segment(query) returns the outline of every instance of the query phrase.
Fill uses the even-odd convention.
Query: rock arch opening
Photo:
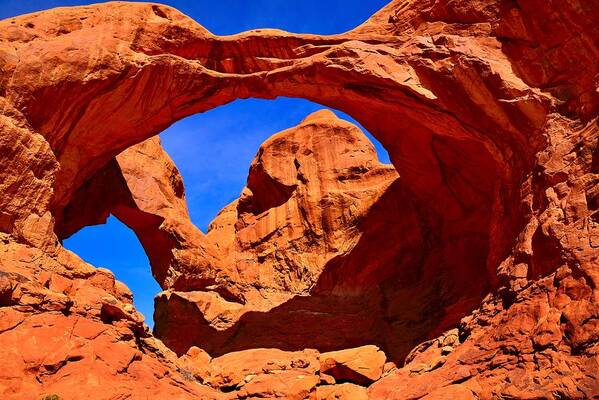
[[[197,286],[204,288],[214,277],[203,279],[188,273],[177,281],[166,284],[160,272],[166,269],[195,267],[194,263],[208,266],[208,272],[214,274],[217,268],[214,260],[224,256],[217,250],[207,251],[200,247],[206,245],[198,226],[205,232],[216,215],[240,195],[248,177],[247,171],[262,142],[268,140],[276,131],[291,128],[313,112],[324,109],[321,105],[300,99],[255,100],[251,99],[220,107],[215,111],[186,118],[160,134],[163,139],[154,138],[123,152],[101,169],[80,188],[64,210],[62,223],[56,225],[56,229],[65,246],[93,265],[112,266],[116,276],[131,287],[137,300],[136,305],[142,310],[148,324],[153,325],[153,309],[148,300],[161,289],[154,281],[148,282],[150,266],[142,282],[132,280],[124,270],[127,260],[120,260],[115,264],[109,256],[119,250],[93,245],[124,238],[120,245],[132,245],[130,261],[136,265],[148,265],[147,261],[139,260],[138,242],[130,240],[133,233],[137,234],[151,260],[156,280],[175,289],[189,290]],[[167,153],[166,149],[170,150],[185,168],[203,158],[208,163],[221,162],[219,169],[234,168],[232,162],[245,171],[232,179],[216,175],[219,170],[202,166],[193,171],[186,171],[191,182],[184,185],[179,170]],[[389,162],[388,154],[381,144],[350,117],[339,111],[334,111],[363,131],[364,144],[372,141],[368,162]],[[227,190],[217,193],[222,188],[216,187],[199,192],[194,191],[195,179],[208,176],[211,185],[226,181]],[[229,140],[235,140],[235,146],[215,151],[219,145],[230,146]],[[208,145],[204,153],[187,152]],[[237,159],[231,160],[240,149],[246,153]],[[145,283],[146,289],[135,294],[140,283]],[[200,211],[200,217],[193,221],[193,211]],[[243,129],[232,128],[235,123],[244,124]],[[286,168],[288,163],[284,159],[279,168]],[[325,133],[335,135],[336,131],[329,129]],[[185,144],[183,151],[179,143],[182,138]],[[177,260],[176,252],[185,253]],[[123,231],[126,225],[134,231]],[[230,113],[242,113],[235,118]],[[206,200],[205,195],[210,195],[213,199]],[[190,203],[190,192],[195,201]],[[328,166],[343,168],[332,163]],[[238,104],[250,102],[249,106]],[[201,212],[208,208],[207,214]]]
[[[161,290],[152,275],[149,262],[145,252],[134,232],[112,215],[107,218],[105,224],[94,225],[85,227],[63,240],[63,246],[77,254],[84,260],[93,265],[109,269],[114,275],[116,279],[124,283],[132,291],[134,307],[144,316],[145,322],[151,327],[153,326],[154,296]]]
[[[150,259],[154,276],[167,293],[161,296],[160,320],[167,322],[156,327],[156,334],[181,355],[192,343],[207,346],[207,337],[213,337],[213,353],[257,345],[294,349],[303,346],[330,349],[377,342],[399,361],[414,345],[443,331],[480,303],[483,296],[498,285],[497,264],[507,256],[514,234],[521,226],[518,185],[533,157],[521,132],[540,129],[545,102],[510,74],[507,87],[501,80],[481,83],[480,75],[507,73],[457,52],[446,55],[436,42],[402,45],[402,52],[391,57],[383,43],[366,34],[368,24],[344,35],[299,37],[282,32],[251,32],[218,39],[175,10],[163,6],[128,5],[127,16],[134,8],[143,22],[128,50],[146,60],[88,80],[75,88],[81,101],[51,115],[36,111],[40,101],[24,106],[37,117],[31,121],[47,138],[59,160],[51,207],[59,239],[93,222],[100,214],[113,213],[136,232]],[[268,301],[266,309],[251,303],[247,283],[220,257],[218,248],[189,220],[181,176],[155,136],[178,120],[247,97],[270,99],[280,96],[306,99],[351,114],[382,143],[402,178],[376,201],[386,203],[379,207],[375,203],[355,226],[360,235],[349,251],[327,261],[316,281],[307,289],[282,281],[275,284],[293,294],[293,299]],[[350,311],[341,323],[343,329],[319,342],[306,343],[306,338],[317,338],[318,333],[298,335],[290,341],[268,338],[246,342],[226,338],[260,337],[266,322],[276,322],[275,312],[298,316],[301,309],[311,316],[336,314],[319,308],[318,303]],[[198,308],[200,303],[220,304],[221,311],[211,316],[224,323],[189,336],[168,333],[169,318],[174,315],[177,325],[206,326],[203,314],[197,321],[182,321],[170,306],[183,302],[179,293],[193,293],[192,305],[181,304],[181,309]],[[254,216],[284,204],[298,183],[282,186],[278,183],[270,188],[282,195],[277,199],[260,199],[254,192],[237,204],[255,207],[245,210]],[[100,23],[109,23],[123,12],[118,6]],[[301,317],[284,326],[283,331],[306,325]],[[376,308],[375,319],[362,318],[361,311]],[[420,62],[423,56],[447,60],[440,64]],[[67,125],[58,115],[78,115],[77,120]],[[368,326],[353,330],[354,320],[369,321]],[[385,250],[372,257],[373,249],[388,240]],[[473,83],[487,85],[473,96]],[[97,130],[94,121],[111,121]],[[336,322],[314,321],[314,327]],[[386,211],[387,206],[396,208],[395,216]],[[154,170],[159,176],[156,180],[146,170]],[[72,90],[66,81],[61,90]]]
[[[324,107],[304,99],[278,98],[273,100],[253,99],[238,100],[204,113],[193,115],[175,123],[160,134],[162,145],[164,149],[174,161],[184,180],[187,205],[191,221],[205,233],[214,217],[227,205],[238,198],[246,182],[249,167],[261,144],[274,134],[296,125],[308,115]],[[384,163],[390,163],[387,151],[374,137],[347,114],[334,110],[339,117],[358,125],[374,145],[379,160]]]
[[[453,324],[499,283],[498,264],[508,256],[514,235],[524,226],[519,188],[534,163],[535,150],[541,146],[549,99],[526,85],[511,71],[470,55],[472,45],[497,62],[508,62],[499,47],[473,39],[466,48],[452,41],[451,32],[441,32],[442,39],[414,40],[409,25],[395,25],[386,8],[362,26],[346,34],[329,36],[300,36],[278,31],[255,31],[227,37],[213,36],[194,21],[169,7],[118,3],[99,18],[90,7],[93,18],[72,27],[74,36],[86,31],[89,23],[114,33],[107,42],[85,41],[89,53],[101,49],[115,68],[82,74],[74,54],[60,58],[62,72],[49,81],[61,80],[59,97],[80,100],[56,104],[55,113],[44,113],[45,105],[57,96],[52,86],[10,87],[19,93],[19,107],[29,114],[28,123],[45,138],[60,167],[56,169],[48,209],[52,214],[49,222],[59,238],[89,224],[78,210],[90,207],[101,215],[109,210],[136,231],[152,263],[153,273],[163,288],[175,291],[210,292],[226,302],[245,304],[244,291],[223,268],[213,246],[187,218],[181,179],[173,164],[161,148],[156,135],[181,118],[215,108],[240,98],[272,99],[281,96],[307,99],[345,112],[353,116],[382,143],[401,176],[398,195],[390,197],[401,211],[418,222],[397,235],[418,241],[425,250],[406,258],[417,267],[402,269],[401,282],[410,282],[397,304],[383,296],[379,303],[397,310],[394,317],[385,316],[384,322],[416,319],[421,329],[398,328],[412,336],[397,348],[398,359],[414,344]],[[388,283],[388,293],[397,293],[397,284],[377,262],[364,269],[363,262],[336,257],[313,290],[321,294],[350,293],[365,283],[379,290]],[[413,319],[405,319],[410,290],[419,281],[435,296],[426,297]],[[379,224],[365,225],[364,232],[371,232],[372,241],[357,242],[357,248],[368,251],[376,240],[393,238]],[[109,201],[90,205],[105,194],[90,197],[88,193],[110,186]],[[139,167],[156,168],[162,178],[154,180]],[[342,271],[345,279],[339,283],[329,271]],[[97,185],[108,177],[118,185]],[[32,211],[26,207],[19,211],[24,219]],[[401,248],[402,243],[394,242],[389,248]],[[391,251],[377,256],[394,257]],[[390,216],[382,210],[380,219]]]
[[[401,361],[411,345],[434,336],[466,314],[454,332],[421,344],[406,358],[406,366],[368,387],[372,398],[493,397],[509,391],[514,397],[592,397],[596,387],[597,311],[596,169],[597,123],[596,0],[581,5],[576,1],[393,1],[361,26],[343,34],[328,36],[292,34],[275,30],[260,30],[223,37],[214,35],[177,10],[162,5],[114,2],[70,9],[59,9],[0,21],[0,154],[2,158],[0,211],[2,347],[8,349],[4,380],[13,392],[40,393],[58,386],[76,397],[114,386],[115,396],[134,397],[141,387],[164,396],[221,398],[220,394],[195,382],[173,353],[147,331],[131,304],[129,291],[107,272],[83,263],[57,241],[104,215],[115,214],[138,234],[164,292],[161,297],[165,325],[155,331],[180,354],[191,344],[212,342],[213,352],[269,343],[267,333],[276,338],[278,347],[350,345],[365,339],[351,334],[375,332],[392,359]],[[276,279],[292,297],[267,309],[246,309],[258,303],[251,290],[220,257],[212,242],[185,218],[182,180],[155,137],[179,119],[249,97],[272,99],[278,96],[304,98],[351,114],[383,143],[402,178],[391,182],[363,215],[358,207],[329,207],[358,217],[351,249],[327,260],[316,282],[307,290]],[[321,152],[300,151],[289,139],[264,146],[251,171],[255,177],[233,211],[234,235],[258,223],[259,217],[288,203],[311,182],[306,157],[322,157]],[[326,122],[336,134],[322,137],[341,147],[354,129],[321,114],[302,122],[294,131],[312,131]],[[340,181],[364,181],[374,169],[384,178],[384,167],[374,165],[338,175]],[[168,333],[168,318],[199,314],[203,317],[182,323],[179,331]],[[293,155],[284,174],[276,174],[267,160]],[[204,327],[201,335],[170,341],[181,329]],[[277,238],[264,229],[255,245],[264,245]],[[380,324],[360,325],[365,308]],[[261,266],[280,261],[261,251]],[[299,267],[292,283],[310,275]],[[238,397],[248,397],[251,384],[239,389]],[[65,385],[65,376],[86,384]],[[139,169],[139,164],[156,173],[157,179]],[[316,374],[306,394],[320,383]],[[236,320],[235,309],[249,310]],[[331,342],[314,344],[324,334]],[[387,212],[393,204],[398,215]],[[284,376],[273,377],[286,385]]]

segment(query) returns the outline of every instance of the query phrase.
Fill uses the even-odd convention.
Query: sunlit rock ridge
[[[0,21],[0,349],[0,391],[4,398],[178,398],[398,399],[589,398],[599,395],[599,126],[599,1],[394,0],[356,29],[336,36],[298,35],[276,30],[257,30],[219,38],[173,8],[155,4],[114,2],[82,7],[60,8]],[[218,215],[206,236],[189,221],[180,173],[154,137],[177,120],[245,97],[273,98],[278,96],[301,97],[350,114],[388,149],[393,166],[378,163],[373,147],[358,128],[324,110],[264,142],[252,163],[244,192]],[[107,270],[89,265],[60,245],[62,240],[85,226],[102,222],[112,213],[136,232],[150,259],[153,274],[164,291],[157,297],[155,338],[133,306],[131,292]]]

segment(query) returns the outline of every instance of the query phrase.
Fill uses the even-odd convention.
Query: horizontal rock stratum
[[[394,0],[356,29],[334,36],[298,35],[276,30],[257,30],[224,37],[216,36],[173,8],[157,4],[114,2],[82,7],[60,8],[0,21],[0,346],[0,393],[9,400],[56,395],[62,399],[97,398],[305,398],[392,399],[591,398],[599,395],[599,126],[599,1]],[[266,142],[252,164],[247,185],[239,200],[221,212],[206,236],[189,221],[181,176],[154,136],[179,119],[246,97],[274,98],[278,96],[302,97],[351,114],[385,146],[395,167],[381,165],[358,129],[324,110]],[[106,270],[93,267],[63,248],[60,241],[87,225],[103,222],[112,213],[136,232],[151,261],[152,272],[164,291],[157,300],[157,340],[132,305],[132,294]]]

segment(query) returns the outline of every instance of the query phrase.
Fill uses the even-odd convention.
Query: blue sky
[[[221,208],[237,197],[245,182],[250,162],[262,142],[274,133],[297,124],[308,114],[324,107],[302,99],[279,98],[275,100],[239,100],[211,111],[189,117],[174,124],[160,135],[165,148],[183,175],[191,219],[203,231]],[[390,1],[388,0],[172,0],[161,2],[177,8],[217,34],[231,34],[254,28],[277,28],[293,32],[326,34],[341,33],[357,26]],[[148,260],[135,235],[115,218],[110,216],[107,224],[85,228],[64,242],[65,246],[92,264],[108,268],[133,291],[136,308],[145,315],[147,324],[152,325],[153,297],[160,289],[151,276]],[[0,19],[55,7],[96,3],[99,1],[55,0],[0,0]],[[388,156],[380,144],[373,140],[381,161],[388,162]],[[338,111],[334,111],[341,117],[356,123],[352,118]]]

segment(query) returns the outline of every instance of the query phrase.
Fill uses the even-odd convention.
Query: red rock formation
[[[324,37],[265,30],[218,38],[175,10],[161,5],[117,3],[58,9],[0,21],[0,175],[0,222],[2,261],[2,348],[10,349],[0,370],[0,389],[8,399],[60,391],[63,396],[91,397],[110,386],[116,396],[220,397],[219,393],[177,373],[174,357],[147,333],[124,292],[104,271],[97,272],[62,249],[56,238],[99,217],[81,215],[79,191],[122,151],[149,138],[180,118],[224,104],[238,97],[303,97],[350,113],[383,143],[401,176],[398,192],[388,200],[417,205],[417,216],[428,254],[385,290],[396,293],[397,302],[387,306],[406,333],[415,320],[429,340],[412,351],[404,364],[368,388],[370,398],[583,398],[598,395],[599,313],[598,127],[599,5],[598,1],[395,0],[360,27],[341,35]],[[210,249],[187,237],[160,248],[152,264],[156,275],[166,287],[185,275],[181,289],[212,289],[237,302],[243,297],[216,264],[196,274],[176,256],[180,248],[202,258]],[[162,216],[154,208],[159,195],[129,182],[118,186],[131,192],[117,202],[133,214],[129,222],[147,242],[171,237],[180,227],[162,229],[162,222],[182,212]],[[276,383],[256,380],[243,395],[282,395],[290,386],[298,397],[319,391],[291,370]],[[324,292],[360,287],[359,264],[323,273]],[[384,209],[365,219],[361,237],[387,226]],[[435,295],[444,301],[431,312],[405,313]],[[376,282],[389,272],[370,264],[365,282]],[[92,325],[79,334],[60,334],[79,323]],[[358,243],[354,247],[368,255],[381,248]],[[25,338],[34,338],[38,349],[46,349],[43,360]],[[412,338],[390,348],[405,348],[416,339]],[[453,324],[458,329],[433,339]],[[266,200],[281,200],[285,190]],[[135,193],[147,193],[145,205]],[[389,253],[405,254],[401,245]]]
[[[113,214],[136,233],[149,258],[154,276],[161,286],[176,288],[182,285],[188,289],[193,289],[191,282],[185,278],[191,275],[198,281],[203,280],[202,287],[214,282],[218,274],[216,270],[217,260],[212,244],[208,243],[201,231],[191,223],[186,205],[182,178],[169,156],[162,149],[159,138],[155,137],[130,148],[123,152],[101,169],[81,187],[77,191],[68,206],[64,209],[56,230],[60,238],[68,237],[85,226],[104,223],[109,215]]]
[[[320,354],[321,363],[320,372],[333,376],[337,381],[349,381],[366,386],[377,380],[381,377],[386,360],[385,354],[375,346],[370,345],[358,348],[342,350]]]
[[[317,388],[315,392],[311,397],[311,399],[320,400],[367,400],[368,396],[365,388],[349,383],[343,383],[343,384],[327,386],[321,386]]]
[[[404,213],[397,211],[398,175],[392,166],[379,163],[373,146],[357,127],[338,118],[329,111],[323,110],[309,116],[298,126],[274,135],[261,146],[251,165],[246,187],[239,198],[221,212],[210,226],[206,237],[215,246],[226,281],[235,283],[235,289],[225,291],[240,293],[239,300],[223,298],[210,286],[201,291],[191,289],[165,292],[156,299],[155,334],[179,354],[185,353],[191,345],[200,346],[214,355],[255,347],[275,347],[288,350],[300,350],[306,347],[331,350],[371,343],[385,343],[377,328],[388,325],[383,320],[385,311],[379,304],[383,296],[377,286],[384,278],[384,271],[402,267],[388,260],[396,255],[398,238],[382,239],[391,231],[380,223],[374,226],[369,221],[375,208],[403,217],[396,225],[412,233],[418,220],[407,202]],[[392,251],[380,253],[375,262],[369,261],[365,246],[372,250],[375,246],[373,240]],[[418,245],[405,233],[400,246]],[[378,281],[369,276],[373,269],[379,269]],[[359,264],[360,270],[345,270]],[[323,332],[322,326],[334,327]],[[423,337],[427,335],[415,328]]]
[[[200,349],[192,347],[188,353],[180,358],[178,364],[183,374],[192,374],[200,381],[207,385],[228,393],[231,398],[245,398],[253,396],[257,398],[274,398],[302,399],[311,398],[322,399],[349,396],[367,397],[366,388],[355,383],[363,384],[365,379],[369,383],[380,378],[385,360],[385,354],[375,346],[364,347],[335,352],[319,354],[316,350],[310,349],[294,352],[287,352],[276,349],[254,349],[229,353],[217,358],[211,359]],[[336,379],[347,383],[336,385]],[[336,376],[327,375],[328,371]]]
[[[300,350],[307,347],[327,351],[376,343],[395,361],[399,363],[416,344],[455,325],[459,319],[478,304],[488,289],[488,277],[483,274],[465,283],[458,272],[476,269],[486,256],[484,239],[475,236],[456,239],[450,248],[429,231],[437,229],[434,217],[414,203],[413,195],[402,186],[393,167],[379,165],[373,146],[356,127],[335,117],[331,112],[321,111],[308,117],[298,126],[275,135],[262,145],[251,165],[246,187],[238,200],[226,207],[211,225],[206,238],[215,245],[222,282],[233,282],[233,286],[208,285],[199,292],[197,287],[165,291],[156,299],[155,334],[180,355],[195,344],[215,355],[256,347],[275,347],[287,350]],[[215,292],[220,288],[220,293],[239,293],[238,299],[224,297]],[[466,248],[482,243],[478,252]],[[213,260],[202,261],[201,265],[215,265]],[[451,271],[438,270],[443,262]]]
[[[152,397],[195,398],[219,399],[223,395],[175,372],[176,356],[159,341],[152,337],[140,314],[134,310],[130,291],[108,271],[90,266],[66,250],[58,249],[52,255],[30,246],[15,243],[8,235],[2,233],[2,255],[0,259],[0,345],[3,361],[0,371],[0,393],[7,399],[39,398],[56,393],[62,399],[99,398],[105,394],[127,396],[133,399]]]

